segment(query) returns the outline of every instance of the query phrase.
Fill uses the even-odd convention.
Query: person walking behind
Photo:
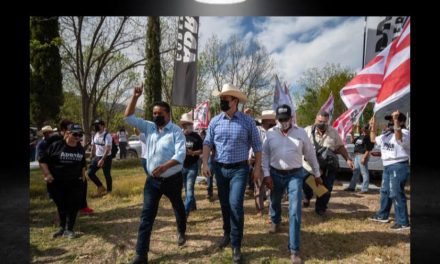
[[[409,168],[410,148],[410,132],[406,128],[405,124],[406,120],[406,116],[397,110],[390,115],[384,117],[388,122],[388,128],[383,134],[376,137],[376,120],[374,115],[370,121],[371,130],[370,135],[372,142],[377,144],[381,150],[381,155],[384,167],[382,178],[382,184],[380,192],[380,208],[369,220],[386,223],[390,221],[389,216],[392,204],[394,204],[395,218],[395,224],[391,226],[391,229],[396,231],[410,229],[408,216],[407,201],[404,188],[410,172]]]
[[[186,243],[186,221],[185,208],[182,199],[182,188],[183,184],[182,169],[186,153],[185,138],[180,128],[171,122],[170,117],[170,106],[165,102],[154,102],[152,112],[153,122],[145,120],[134,116],[135,109],[138,98],[142,95],[143,85],[134,89],[133,95],[125,111],[125,122],[130,125],[136,127],[140,132],[145,134],[147,145],[147,168],[148,174],[144,188],[144,197],[143,206],[136,247],[136,255],[129,264],[139,264],[148,263],[148,256],[151,234],[154,222],[158,211],[160,199],[164,195],[169,198],[173,208],[176,219],[177,227],[177,243],[180,247]]]
[[[347,191],[354,192],[356,188],[356,185],[359,179],[359,174],[361,174],[363,179],[361,190],[361,193],[367,193],[369,186],[369,175],[368,166],[369,152],[373,149],[374,145],[370,139],[370,133],[368,124],[361,129],[361,133],[358,137],[354,137],[354,129],[352,129],[351,134],[352,142],[354,145],[354,169],[352,177],[349,186],[343,190]]]
[[[119,131],[118,130],[117,135],[119,143],[120,155],[120,159],[126,159],[127,155],[128,136],[128,134],[125,129],[124,127],[121,127]]]
[[[292,124],[292,112],[290,107],[284,104],[276,108],[276,117],[279,125],[266,132],[266,137],[263,144],[263,150],[262,165],[264,176],[264,182],[267,187],[271,189],[271,202],[270,206],[271,226],[268,233],[275,233],[279,231],[281,220],[281,201],[285,189],[287,189],[289,206],[289,239],[288,248],[290,252],[292,263],[303,263],[300,254],[300,235],[301,217],[302,187],[305,174],[302,165],[303,156],[312,166],[315,178],[316,184],[322,184],[319,167],[314,148],[309,139],[304,129]]]
[[[54,201],[57,207],[60,221],[60,226],[58,231],[53,234],[54,238],[64,235],[69,238],[75,238],[75,233],[73,230],[77,214],[80,206],[82,191],[83,180],[85,177],[86,164],[84,148],[78,143],[83,135],[83,131],[80,125],[76,124],[72,124],[68,127],[65,139],[57,141],[49,146],[43,155],[40,160],[41,167],[44,175],[44,179],[48,184],[49,190]]]
[[[191,114],[186,113],[181,116],[180,123],[181,126],[186,139],[186,156],[184,161],[182,173],[183,175],[183,182],[185,190],[186,196],[185,203],[185,213],[188,218],[190,211],[197,209],[194,188],[195,183],[198,173],[199,158],[202,153],[202,139],[198,134],[193,131],[193,122]]]
[[[216,151],[214,167],[219,198],[222,212],[224,236],[219,244],[219,248],[224,248],[230,243],[232,247],[233,254],[232,259],[235,264],[241,262],[241,245],[243,236],[244,220],[244,212],[243,207],[244,197],[249,171],[248,159],[250,147],[253,148],[255,155],[255,167],[261,167],[261,141],[254,120],[249,116],[237,110],[239,102],[244,103],[247,101],[247,97],[237,88],[229,84],[225,84],[221,92],[217,94],[220,98],[220,107],[223,112],[213,118],[209,125],[203,148],[203,161],[202,170],[204,176],[210,176],[208,161],[210,150],[215,146]],[[261,170],[254,170],[254,181],[261,179]]]
[[[98,189],[97,192],[98,196],[101,196],[112,191],[112,182],[111,171],[112,159],[111,155],[112,143],[112,138],[111,134],[107,132],[104,121],[98,119],[94,121],[93,125],[94,125],[95,134],[91,143],[92,145],[92,159],[91,164],[88,171],[88,175],[90,179],[94,182]],[[105,177],[106,183],[106,188],[104,188],[103,184],[96,175],[96,172],[101,168],[103,169],[103,173]]]

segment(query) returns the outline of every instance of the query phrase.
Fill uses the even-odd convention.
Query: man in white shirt
[[[391,206],[394,204],[395,216],[395,224],[390,228],[394,230],[402,230],[410,228],[408,217],[407,202],[404,187],[409,176],[410,139],[410,132],[406,128],[405,124],[406,120],[406,116],[398,111],[396,111],[384,118],[388,121],[388,127],[382,135],[376,137],[376,121],[374,115],[370,121],[371,130],[370,137],[373,143],[375,142],[381,148],[381,156],[384,167],[382,178],[381,194],[380,199],[380,208],[378,212],[368,219],[379,222],[388,223]]]
[[[276,110],[276,118],[279,124],[266,133],[266,139],[263,144],[262,165],[264,176],[264,182],[271,191],[271,196],[270,214],[272,223],[270,233],[274,233],[278,231],[281,220],[281,200],[286,187],[289,199],[289,242],[288,247],[290,251],[292,263],[303,263],[299,254],[300,250],[300,234],[301,214],[302,188],[305,172],[302,165],[303,161],[303,155],[312,166],[315,178],[317,184],[322,184],[320,173],[315,151],[304,129],[292,124],[291,108],[287,105],[281,105]]]
[[[120,159],[126,159],[127,155],[128,136],[128,134],[123,126],[117,133],[118,141],[119,141],[120,155]]]

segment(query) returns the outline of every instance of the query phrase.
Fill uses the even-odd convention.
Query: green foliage
[[[161,33],[160,28],[160,21],[159,17],[149,17],[147,27],[147,33],[146,56],[147,62],[145,68],[145,77],[144,98],[144,102],[145,118],[151,121],[152,115],[152,106],[155,101],[162,101],[162,85],[160,57],[160,51],[159,53]]]
[[[300,85],[303,89],[303,96],[297,106],[297,123],[301,126],[305,127],[314,123],[316,115],[321,107],[326,101],[331,93],[334,95],[334,109],[332,122],[346,110],[345,105],[340,97],[340,90],[356,75],[348,69],[343,68],[339,65],[330,64],[320,69],[313,68],[305,72],[300,80]]]
[[[82,118],[81,101],[81,97],[72,92],[64,92],[64,102],[60,109],[60,116],[63,116],[62,117],[70,120],[77,123],[83,123],[81,122]]]
[[[31,122],[35,124],[39,127],[46,123],[58,123],[59,119],[60,107],[63,102],[62,84],[61,63],[61,58],[58,48],[62,41],[59,35],[59,31],[58,17],[30,17],[30,63],[31,67],[30,86],[30,110]]]

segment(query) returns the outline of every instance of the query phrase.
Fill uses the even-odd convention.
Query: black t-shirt
[[[201,150],[203,146],[202,144],[203,142],[199,134],[198,134],[194,132],[189,133],[191,134],[185,135],[186,141],[186,147],[187,151],[189,149],[194,151]],[[198,162],[199,156],[199,155],[192,156],[187,154],[184,163],[184,167],[186,168],[194,164],[194,163]]]
[[[370,140],[370,138],[367,134],[366,136],[361,135],[355,138],[354,139],[354,153],[358,153],[363,154],[367,151],[371,151],[373,149],[374,145]]]
[[[44,163],[48,164],[49,170],[56,181],[57,180],[71,180],[78,179],[82,177],[82,170],[86,165],[85,152],[83,147],[79,144],[74,147],[68,146],[64,140],[59,141],[55,142],[49,146],[41,158],[39,163]]]

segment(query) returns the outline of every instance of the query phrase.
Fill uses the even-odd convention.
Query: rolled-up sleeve
[[[125,123],[129,125],[133,126],[137,128],[146,135],[150,132],[149,131],[154,125],[151,124],[145,120],[137,117],[134,114],[124,118]]]
[[[175,140],[175,153],[171,159],[175,160],[181,164],[183,164],[184,161],[186,156],[186,144],[185,146],[186,140],[182,132],[180,131],[174,131],[173,135]]]
[[[306,161],[311,165],[314,175],[316,178],[320,177],[320,170],[318,160],[317,162],[316,152],[313,146],[306,133],[304,133],[301,138],[303,142],[303,154],[304,156]]]
[[[251,123],[250,127],[251,127],[250,131],[251,143],[252,148],[254,152],[254,153],[263,151],[262,150],[262,146],[260,136],[257,128],[255,124],[256,123]],[[254,122],[253,120],[252,122]]]
[[[266,139],[263,144],[262,151],[262,166],[264,177],[270,176],[270,137],[268,132]]]
[[[207,145],[208,146],[212,149],[212,147],[214,143],[214,126],[216,122],[216,120],[218,119],[214,118],[209,125],[207,131],[206,136],[203,142],[203,145]]]

